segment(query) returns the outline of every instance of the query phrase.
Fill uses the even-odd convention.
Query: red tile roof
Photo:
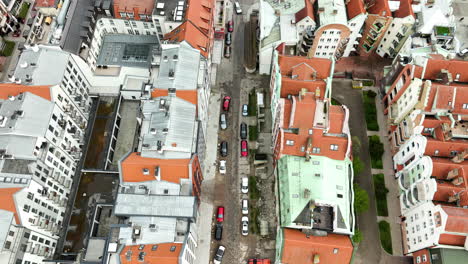
[[[17,96],[21,93],[28,92],[32,93],[45,99],[50,101],[51,100],[51,96],[50,87],[52,86],[32,86],[13,84],[7,83],[3,83],[5,84],[0,84],[0,99],[8,99],[8,96]]]
[[[323,98],[325,93],[326,87],[326,82],[322,80],[310,81],[305,82],[299,80],[295,80],[288,78],[283,77],[282,80],[280,96],[281,98],[285,98],[289,95],[297,95],[303,88],[307,89],[308,92],[313,92],[315,93],[318,89],[320,92],[320,98]]]
[[[468,104],[468,85],[465,85],[454,83],[450,85],[446,85],[438,83],[432,82],[431,89],[428,98],[426,107],[425,107],[424,111],[429,112],[435,111],[437,109],[451,110],[455,114],[461,114],[468,115],[468,109],[463,108],[463,104]]]
[[[55,0],[36,0],[35,2],[35,6],[38,7],[54,7],[55,5]]]
[[[313,263],[314,258],[317,254],[321,264],[322,263],[339,263],[341,264],[350,263],[353,251],[353,247],[349,237],[344,235],[330,234],[323,237],[309,235],[308,238],[305,234],[298,230],[285,228],[284,231],[284,244],[282,250],[282,256],[281,260],[283,263],[306,264]],[[335,249],[338,251],[335,253]]]
[[[305,63],[315,70],[317,73],[316,79],[325,79],[330,76],[331,67],[332,63],[330,59],[316,58],[309,58],[301,56],[293,56],[279,55],[278,59],[278,63],[281,70],[281,74],[284,75],[291,76],[293,67],[298,65],[302,63]]]
[[[180,178],[189,179],[190,177],[189,171],[190,159],[161,159],[141,157],[138,153],[134,152],[122,161],[121,168],[122,180],[125,182],[140,182],[156,180],[153,172],[158,165],[160,169],[161,180],[176,183],[180,183]],[[149,169],[150,173],[144,176],[143,169]]]
[[[189,20],[183,23],[178,27],[164,36],[164,39],[177,42],[180,42],[184,40],[188,42],[192,47],[198,49],[205,58],[208,57],[208,53],[210,48],[210,37],[205,33],[200,28],[196,26]]]
[[[347,10],[348,18],[349,20],[361,14],[367,13],[366,12],[364,5],[364,1],[362,0],[349,0],[347,4]]]
[[[460,235],[445,234],[441,234],[439,238],[439,239],[438,243],[442,245],[464,246],[465,240],[466,240],[466,236]]]
[[[439,74],[443,68],[447,70],[452,74],[454,81],[459,73],[460,74],[458,82],[468,82],[468,61],[457,60],[435,59],[429,59],[426,66],[425,72],[423,78],[426,79],[435,80],[439,78]]]
[[[305,2],[305,7],[299,11],[295,14],[295,19],[297,23],[306,17],[310,17],[313,20],[315,20],[314,16],[314,12],[312,4],[310,0],[304,0]]]
[[[197,90],[176,90],[176,97],[183,99],[195,105],[198,105],[198,99]],[[152,98],[167,96],[168,96],[168,90],[166,89],[160,89],[156,88],[152,90],[151,95]]]
[[[114,11],[114,15],[116,18],[120,18],[120,16],[119,12],[127,12],[134,13],[134,18],[138,20],[140,19],[139,14],[151,15],[154,7],[155,1],[156,0],[137,0],[139,1],[131,0],[113,0]]]
[[[448,215],[447,222],[445,226],[445,231],[449,232],[460,233],[468,234],[468,208],[455,207],[447,206],[442,206],[442,208],[447,215]]]
[[[120,263],[123,264],[179,264],[178,260],[183,244],[179,243],[162,243],[153,245],[157,245],[157,249],[152,251],[153,244],[146,244],[143,250],[139,250],[140,245],[129,246],[125,246],[120,254]],[[140,252],[145,252],[144,261],[139,261],[138,258]],[[131,252],[130,259],[127,259],[127,252]],[[175,247],[175,250],[171,251],[171,247]]]
[[[456,150],[459,154],[460,153],[466,149],[468,149],[468,141],[466,140],[454,140],[442,141],[435,139],[431,138],[427,138],[427,145],[425,151],[425,155],[431,156],[444,157],[452,157],[451,152]],[[435,155],[435,150],[439,151],[437,155]]]
[[[415,19],[415,15],[412,8],[412,0],[400,0],[399,3],[400,1],[399,9],[394,12],[393,17],[400,18],[404,18],[408,16],[413,16]]]
[[[214,1],[206,0],[189,0],[187,5],[188,7],[186,11],[186,15],[185,19],[190,21],[199,28],[206,34],[209,36],[213,30],[213,17]]]
[[[391,11],[388,4],[388,1],[376,0],[377,1],[372,1],[373,5],[368,8],[368,13],[373,14],[374,14],[386,17],[391,17],[392,15]]]
[[[17,224],[21,224],[21,222],[18,214],[16,208],[15,200],[14,199],[14,195],[19,191],[23,189],[21,188],[1,188],[0,191],[0,201],[1,201],[0,205],[0,209],[14,213],[14,216]]]

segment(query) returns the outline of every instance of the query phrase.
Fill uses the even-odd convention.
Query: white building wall
[[[399,123],[412,111],[419,100],[419,96],[421,92],[423,84],[421,79],[415,78],[396,101],[390,107],[391,115],[394,119],[394,123]]]
[[[334,56],[336,51],[339,47],[339,45],[341,37],[340,36],[341,32],[340,30],[336,30],[328,29],[330,30],[325,30],[323,31],[321,36],[320,36],[318,44],[314,54],[314,57],[323,58],[330,58]]]
[[[398,53],[401,48],[401,41],[405,41],[407,37],[411,32],[411,28],[414,24],[415,20],[413,16],[408,16],[404,18],[394,18],[391,25],[389,26],[382,39],[376,51],[379,56],[383,57],[386,55],[392,59]],[[398,39],[399,35],[401,38],[401,40]]]
[[[303,37],[304,32],[309,31],[314,31],[316,26],[316,25],[315,21],[311,18],[307,16],[308,17],[306,17],[299,21],[296,21],[296,29],[297,35],[296,39],[301,40]]]
[[[393,157],[395,169],[398,165],[402,165],[411,160],[414,156],[416,158],[411,162],[417,162],[418,159],[424,155],[425,150],[427,142],[427,138],[419,134],[418,134],[411,137],[405,144],[401,146],[398,152]],[[409,166],[410,164],[406,165]]]
[[[193,232],[195,232],[191,228],[184,246],[184,250],[181,255],[180,262],[178,263],[185,264],[194,264],[196,261],[196,257],[195,252],[198,245],[196,241],[197,241],[196,236]],[[190,225],[193,226],[193,224]]]
[[[365,14],[361,14],[355,17],[348,21],[348,28],[349,26],[351,32],[349,38],[349,40],[347,46],[344,51],[343,56],[344,57],[348,57],[352,51],[355,51],[354,45],[358,45],[359,43],[358,38],[363,37],[360,33],[361,28],[362,28],[367,17],[367,13]]]
[[[157,34],[160,40],[162,40],[165,34],[169,33],[170,32],[174,29],[181,25],[182,23],[180,20],[179,22],[173,21],[168,21],[165,16],[153,15],[152,18],[154,24],[156,29]]]

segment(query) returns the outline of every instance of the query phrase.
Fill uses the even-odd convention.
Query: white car
[[[220,174],[226,174],[226,160],[220,160],[219,165],[219,170]]]
[[[242,234],[243,236],[247,236],[249,232],[249,220],[247,216],[243,216],[241,220],[242,226]]]
[[[241,192],[245,194],[249,193],[248,192],[248,178],[246,177],[242,177],[241,180]]]
[[[216,252],[216,254],[213,261],[214,263],[215,264],[221,264],[221,262],[223,258],[223,256],[225,252],[225,247],[223,246],[219,246]]]
[[[239,2],[236,1],[234,4],[236,14],[242,14],[242,10],[240,6]]]
[[[223,112],[223,114],[221,114],[220,119],[220,125],[222,130],[226,130],[227,128],[227,121],[226,116]]]
[[[248,215],[248,201],[247,199],[243,199],[242,202],[242,214],[244,215]]]
[[[242,116],[248,116],[248,106],[247,104],[243,104],[242,107]]]

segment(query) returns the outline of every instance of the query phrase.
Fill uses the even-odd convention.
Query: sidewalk
[[[206,148],[203,170],[204,179],[202,184],[201,201],[200,200],[199,214],[197,222],[198,246],[195,253],[197,257],[195,263],[202,264],[210,263],[210,250],[212,234],[211,233],[213,210],[214,194],[215,178],[217,166],[216,165],[218,134],[218,118],[220,110],[220,93],[212,89],[209,105],[209,112],[210,114],[207,127]]]

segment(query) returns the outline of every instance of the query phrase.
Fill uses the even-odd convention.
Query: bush
[[[369,149],[371,157],[371,162],[372,168],[383,169],[382,156],[384,152],[384,146],[380,141],[380,140],[379,136],[375,135],[369,137]]]
[[[356,183],[353,185],[354,193],[354,210],[356,214],[359,214],[364,212],[368,210],[369,206],[369,200],[368,193],[357,184]]]
[[[258,219],[259,211],[258,207],[254,206],[250,206],[250,210],[249,208],[250,214],[250,221],[249,226],[250,224],[250,230],[252,234],[256,234],[259,233],[259,221]]]
[[[363,93],[363,97],[365,116],[366,121],[367,125],[367,129],[371,131],[378,131],[379,129],[377,118],[377,114],[375,102],[376,93],[372,91],[364,91]]]
[[[251,116],[256,116],[257,114],[257,96],[255,92],[256,91],[253,91],[249,93],[249,98],[248,111],[248,115]]]
[[[6,41],[5,39],[5,45],[3,49],[0,53],[1,56],[10,56],[13,52],[15,46],[15,42],[11,41]]]
[[[390,225],[388,222],[384,221],[380,221],[378,224],[379,226],[380,238],[381,244],[385,251],[390,254],[393,254],[392,245],[391,234],[390,229]]]
[[[354,235],[352,237],[352,241],[356,244],[360,243],[362,241],[363,237],[363,236],[362,232],[358,229],[356,229]]]
[[[254,141],[258,139],[258,130],[257,126],[249,126],[249,139],[250,141]]]
[[[332,98],[331,100],[331,104],[333,105],[337,105],[341,106],[342,104],[338,101],[336,99]]]
[[[384,174],[375,174],[377,175],[373,175],[374,183],[374,189],[376,198],[377,208],[377,212],[379,216],[388,216],[387,195],[389,191],[385,186],[384,178]]]
[[[249,178],[249,196],[251,200],[256,200],[260,197],[260,193],[257,187],[257,183],[256,178],[257,177],[251,176]]]
[[[352,136],[352,151],[354,156],[355,156],[359,155],[361,147],[361,144],[360,139],[356,136]]]
[[[354,156],[353,161],[353,167],[354,175],[359,175],[364,169],[365,168],[365,164],[362,162],[358,156]]]

